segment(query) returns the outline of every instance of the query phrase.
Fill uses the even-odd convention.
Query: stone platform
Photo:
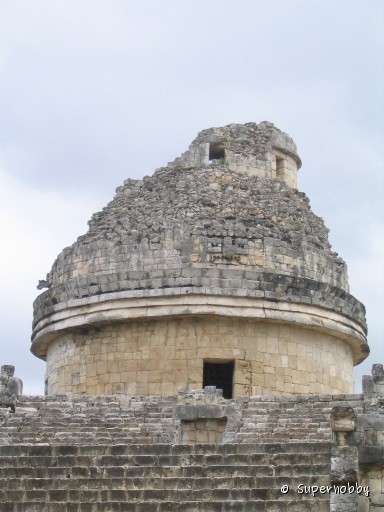
[[[34,512],[201,511],[326,512],[381,511],[379,505],[383,495],[376,488],[382,477],[383,459],[382,435],[384,431],[383,402],[380,392],[381,379],[376,376],[365,381],[365,395],[261,396],[225,400],[215,388],[196,391],[184,389],[176,397],[84,396],[19,396],[15,413],[8,408],[0,408],[0,511]],[[333,489],[359,485],[373,486],[370,496],[360,493],[339,493]],[[315,491],[322,486],[330,486],[331,492]]]

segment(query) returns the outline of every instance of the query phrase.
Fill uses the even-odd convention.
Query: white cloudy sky
[[[125,178],[149,175],[185,150],[198,131],[212,126],[267,120],[294,137],[303,161],[298,187],[310,197],[313,210],[325,219],[333,247],[348,263],[352,294],[366,304],[372,357],[356,370],[357,391],[362,374],[368,374],[373,363],[384,362],[384,339],[382,326],[384,277],[383,272],[384,229],[383,201],[384,47],[384,3],[380,0],[43,0],[0,0],[0,231],[1,313],[0,364],[14,364],[27,394],[43,393],[44,364],[29,353],[33,300],[37,296],[36,283],[45,276],[58,253],[88,229],[86,223],[93,212],[103,208]]]

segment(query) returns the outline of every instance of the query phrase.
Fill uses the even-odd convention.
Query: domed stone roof
[[[99,276],[126,272],[131,284],[128,289],[165,286],[157,280],[146,284],[145,279],[181,277],[174,271],[171,276],[159,273],[159,269],[212,268],[225,268],[257,271],[264,270],[313,279],[347,289],[345,263],[331,250],[323,220],[311,213],[307,196],[278,180],[266,180],[254,176],[240,175],[217,163],[209,169],[192,169],[164,168],[157,170],[153,176],[140,181],[128,180],[119,188],[113,201],[99,213],[94,214],[89,224],[89,232],[60,254],[50,274],[50,286],[65,284],[72,298],[79,298],[75,295],[77,287],[70,284],[84,276],[95,282]],[[166,285],[173,285],[171,280]]]
[[[185,153],[167,166],[156,170],[153,176],[138,180],[127,179],[117,190],[115,198],[100,212],[94,214],[89,223],[89,231],[58,256],[47,278],[48,289],[35,300],[33,352],[40,357],[45,357],[47,347],[58,327],[52,318],[72,305],[94,298],[93,303],[117,293],[126,297],[183,296],[187,295],[260,298],[276,302],[314,305],[347,318],[354,324],[353,336],[359,340],[354,346],[355,363],[366,357],[366,331],[364,306],[349,294],[346,264],[331,248],[323,220],[312,212],[306,195],[296,189],[296,172],[301,163],[293,140],[268,122],[215,128],[201,132]],[[100,311],[93,317],[93,322],[104,321]]]

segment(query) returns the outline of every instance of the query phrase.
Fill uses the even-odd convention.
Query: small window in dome
[[[225,159],[225,150],[223,146],[223,142],[213,142],[209,144],[209,159],[210,161],[215,160]]]
[[[276,156],[276,177],[280,179],[284,179],[285,160]]]

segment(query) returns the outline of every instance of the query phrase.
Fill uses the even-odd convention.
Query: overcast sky
[[[384,363],[383,306],[384,200],[383,168],[384,80],[384,2],[380,0],[58,0],[0,0],[0,225],[1,319],[0,364],[14,364],[27,394],[42,394],[45,364],[29,353],[33,299],[38,295],[37,282],[48,273],[57,254],[87,230],[87,219],[112,199],[116,187],[129,177],[142,178],[181,154],[201,129],[233,123],[270,121],[294,138],[303,162],[299,175],[299,188],[309,196],[313,210],[325,220],[334,250],[348,263],[351,293],[367,306],[371,358],[355,369],[356,389],[360,391],[361,374],[369,374],[373,363]]]

